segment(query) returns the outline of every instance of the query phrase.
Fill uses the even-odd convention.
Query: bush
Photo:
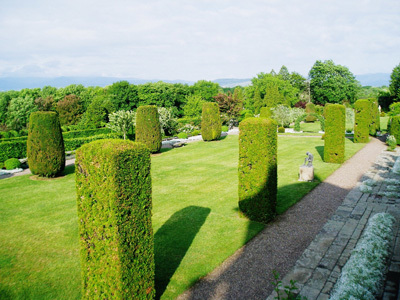
[[[224,132],[228,132],[229,131],[229,127],[225,125],[223,126],[221,126],[221,131]]]
[[[31,113],[29,123],[29,130],[27,142],[27,149],[28,163],[32,174],[47,177],[53,177],[61,173],[65,167],[65,155],[63,138],[57,112],[46,112],[40,111]]]
[[[5,161],[10,158],[25,158],[27,155],[27,144],[26,140],[17,140],[15,141],[11,141],[1,142],[0,145],[0,161]]]
[[[395,116],[400,114],[400,102],[395,102],[393,103],[389,106],[389,108],[390,110],[388,114],[391,116]]]
[[[316,116],[312,115],[307,115],[305,119],[305,122],[310,123],[312,123],[316,121],[317,120]]]
[[[278,127],[278,133],[285,133],[285,128],[281,126],[282,127]]]
[[[394,136],[396,140],[398,145],[400,144],[400,114],[399,116],[395,116],[391,118],[390,129],[390,134]]]
[[[202,139],[205,141],[210,141],[219,139],[221,135],[221,122],[219,108],[217,103],[213,102],[207,102],[203,104],[201,129]]]
[[[239,208],[242,212],[251,219],[260,222],[267,222],[273,219],[276,214],[277,184],[277,131],[276,133],[277,124],[274,120],[261,118],[250,118],[241,122],[239,126]]]
[[[344,161],[345,149],[345,122],[346,118],[345,113],[345,106],[338,104],[332,104],[326,107],[325,115],[326,113],[325,127],[324,150],[324,161],[330,163],[341,163]]]
[[[316,113],[316,111],[314,103],[310,102],[308,103],[307,103],[305,107],[305,111],[307,114]]]
[[[195,130],[191,132],[192,137],[193,136],[200,135],[201,134],[200,130]]]
[[[388,135],[386,141],[387,146],[388,144],[388,149],[389,151],[393,151],[396,147],[397,143],[396,138],[392,135]]]
[[[2,131],[0,132],[0,136],[2,139],[6,138],[10,138],[11,136],[10,132],[6,131]]]
[[[148,147],[151,153],[159,152],[161,148],[162,142],[162,138],[158,111],[156,106],[150,105],[145,106],[141,106],[137,109],[136,116],[136,141],[144,144]]]
[[[4,163],[4,165],[7,170],[11,170],[15,169],[20,168],[21,164],[21,162],[16,158],[9,158],[11,159],[7,159]]]
[[[354,105],[355,111],[354,134],[354,143],[367,143],[369,140],[369,128],[371,121],[371,105],[369,101],[364,99],[361,99],[356,101]]]
[[[184,132],[180,132],[178,135],[178,138],[181,139],[187,139],[188,138],[188,134]]]
[[[154,247],[151,217],[152,203],[150,165],[150,155],[149,150],[145,145],[127,140],[104,140],[93,142],[85,145],[76,152],[76,183],[79,225],[81,265],[83,283],[82,299],[153,299],[155,294],[154,283],[155,266],[154,261]]]
[[[270,107],[261,107],[260,112],[260,116],[258,117],[263,118],[271,118],[272,116],[272,112]]]

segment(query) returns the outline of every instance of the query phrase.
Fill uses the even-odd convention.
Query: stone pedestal
[[[314,177],[314,168],[313,166],[307,167],[309,166],[300,166],[299,171],[299,181],[313,181]]]

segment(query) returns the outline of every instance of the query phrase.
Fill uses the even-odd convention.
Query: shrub
[[[316,111],[314,103],[310,102],[306,104],[305,109],[305,110],[307,114],[316,113]]]
[[[15,141],[11,141],[1,142],[0,145],[0,161],[4,161],[10,158],[25,158],[27,155],[27,144],[26,140],[17,140]]]
[[[217,103],[213,102],[207,102],[203,104],[202,115],[202,120],[201,129],[202,139],[205,141],[210,141],[219,139],[221,135],[221,122],[219,108]]]
[[[277,181],[277,131],[276,133],[277,124],[274,120],[261,118],[250,118],[241,122],[239,126],[239,165],[238,169],[239,177],[239,209],[247,216],[253,220],[261,222],[267,222],[273,219],[276,213]]]
[[[200,130],[195,130],[191,132],[192,137],[193,136],[200,135],[201,131],[200,133]]]
[[[307,115],[305,119],[306,122],[311,123],[316,121],[318,119],[313,115]]]
[[[272,109],[272,114],[273,114],[272,118],[277,121],[278,124],[283,127],[289,127],[290,123],[290,108],[284,105],[281,104],[273,108]]]
[[[379,112],[378,103],[376,99],[368,99],[370,102],[370,116],[369,133],[370,135],[375,136],[377,131],[381,130],[380,129],[380,119]]]
[[[325,127],[324,150],[324,161],[330,163],[341,163],[344,161],[345,147],[345,106],[338,104],[332,104],[326,107],[325,115],[326,113]]]
[[[397,144],[400,144],[400,116],[395,116],[391,118],[390,129],[390,134],[394,136],[397,142]]]
[[[136,113],[133,111],[128,111],[120,110],[109,114],[109,123],[106,124],[106,127],[116,132],[121,134],[123,137],[123,139],[126,139],[129,132],[134,128],[135,124]]]
[[[145,106],[141,106],[137,109],[136,116],[136,142],[140,142],[146,145],[149,149],[151,153],[157,153],[161,148],[162,142],[162,138],[159,119],[158,111],[156,106],[150,105]]]
[[[260,116],[258,117],[263,118],[271,118],[272,116],[272,112],[270,107],[261,107],[260,112]]]
[[[228,132],[229,131],[229,127],[225,125],[223,126],[221,126],[221,131],[224,132]]]
[[[81,117],[83,110],[82,106],[80,104],[80,98],[74,95],[67,95],[61,100],[57,103],[57,111],[59,114],[60,123],[63,125],[73,125],[78,123]]]
[[[390,110],[388,114],[391,116],[395,116],[400,114],[400,102],[395,102],[393,103],[389,106],[389,108]]]
[[[354,143],[367,143],[369,140],[369,126],[371,122],[371,106],[369,100],[361,99],[356,101],[354,105],[355,111],[354,135]]]
[[[392,135],[388,135],[386,141],[387,146],[388,144],[388,149],[389,151],[393,151],[396,147],[397,143],[396,138]]]
[[[4,163],[4,165],[7,170],[11,170],[15,169],[20,168],[21,164],[21,162],[16,158],[9,158],[11,159],[7,159]]]
[[[187,139],[188,138],[188,134],[184,132],[180,132],[178,135],[178,138],[181,139]]]
[[[151,219],[152,201],[151,190],[150,157],[149,149],[145,145],[127,140],[102,140],[83,145],[76,153],[76,179],[82,277],[83,283],[82,299],[153,299],[155,294],[154,285],[154,245]]]
[[[27,149],[28,163],[32,174],[47,177],[53,177],[61,173],[65,167],[65,155],[63,138],[57,112],[47,112],[39,111],[31,114],[29,124],[29,130],[27,142]]]
[[[285,133],[285,128],[281,126],[279,127],[278,128],[278,133]]]

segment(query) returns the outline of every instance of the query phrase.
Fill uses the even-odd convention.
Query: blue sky
[[[390,73],[394,67],[400,63],[400,0],[373,1],[365,0],[308,0],[304,1],[252,0],[243,1],[229,0],[164,1],[80,0],[51,1],[39,0],[1,0],[0,19],[0,77],[11,76],[34,76],[38,77],[69,76],[102,76],[173,80],[177,79],[192,80],[226,78],[250,78],[261,72],[278,71],[283,64],[291,71],[296,71],[306,76],[316,60],[332,59],[335,63],[346,66],[355,74],[378,73]]]

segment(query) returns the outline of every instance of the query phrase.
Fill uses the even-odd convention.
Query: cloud
[[[398,51],[400,44],[400,3],[396,0],[385,1],[385,6],[378,2],[361,0],[317,1],[270,1],[253,0],[248,2],[223,0],[175,1],[75,1],[7,1],[0,12],[0,39],[2,43],[0,50],[0,77],[24,70],[27,75],[41,73],[49,76],[72,75],[94,75],[193,80],[223,77],[252,77],[263,71],[278,70],[283,65],[306,76],[316,59],[333,59],[336,63],[348,66],[353,73],[390,72],[399,62]]]

